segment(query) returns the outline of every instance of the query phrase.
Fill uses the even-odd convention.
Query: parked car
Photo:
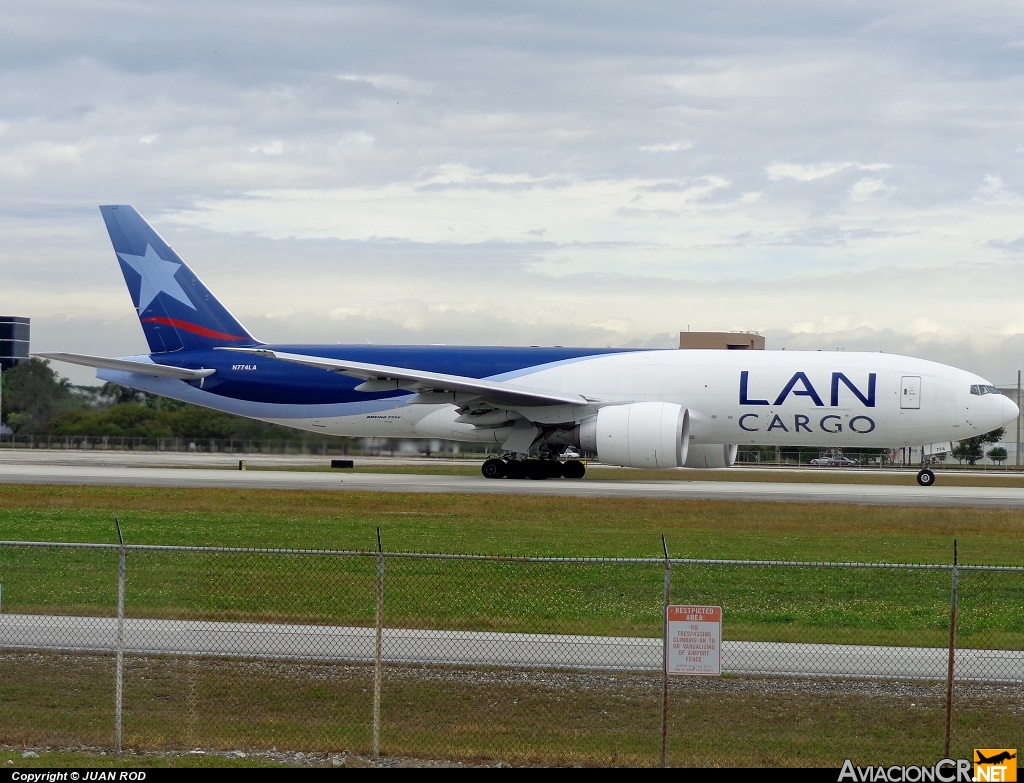
[[[853,460],[839,455],[834,456],[821,457],[810,460],[810,465],[815,466],[838,467],[854,467],[860,464]]]
[[[851,459],[841,456],[836,456],[829,459],[828,466],[833,467],[855,467],[859,464]]]

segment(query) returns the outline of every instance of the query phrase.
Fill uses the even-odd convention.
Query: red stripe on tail
[[[140,319],[144,322],[166,325],[208,338],[236,341],[245,341],[249,339],[248,337],[232,335],[218,332],[193,324],[175,319],[160,317],[148,317]]]

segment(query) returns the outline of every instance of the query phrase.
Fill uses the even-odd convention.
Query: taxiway
[[[480,632],[403,628],[382,629],[382,660],[394,664],[641,671],[658,672],[663,666],[663,641],[658,638]],[[374,662],[375,628],[148,619],[136,618],[124,620],[123,650],[130,654],[231,657],[316,661]],[[725,673],[755,675],[915,679],[942,680],[948,675],[949,651],[941,648],[723,641],[722,668]],[[0,648],[73,652],[114,652],[117,648],[117,618],[0,615]],[[958,649],[955,660],[955,678],[960,681],[1021,682],[1024,671],[1024,651]]]
[[[454,476],[401,473],[366,473],[342,469],[316,472],[304,471],[302,467],[330,465],[329,456],[233,455],[155,452],[0,451],[0,483],[211,488],[235,488],[461,494],[521,494],[578,497],[625,497],[671,499],[707,499],[791,503],[834,503],[870,505],[1024,509],[1024,488],[1005,486],[966,487],[944,486],[941,480],[931,487],[919,487],[910,473],[905,474],[907,485],[702,480],[700,471],[687,471],[693,479],[637,480],[594,479],[572,480],[489,480],[479,476]],[[444,464],[439,461],[356,458],[357,465],[395,464]],[[247,467],[261,469],[238,469],[243,459]]]

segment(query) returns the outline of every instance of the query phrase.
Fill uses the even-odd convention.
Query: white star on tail
[[[159,293],[163,292],[195,310],[195,307],[174,277],[175,273],[183,265],[162,259],[151,246],[147,245],[145,255],[141,256],[122,253],[116,254],[141,276],[138,306],[140,312],[146,310],[152,301]]]

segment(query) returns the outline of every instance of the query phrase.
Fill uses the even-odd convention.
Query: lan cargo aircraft
[[[150,354],[115,359],[55,352],[38,356],[99,368],[100,379],[234,414],[306,430],[344,436],[430,438],[489,444],[498,455],[482,463],[486,478],[583,478],[584,462],[561,457],[571,446],[607,464],[644,468],[719,468],[733,465],[739,444],[812,446],[840,448],[897,447],[963,439],[1002,427],[1018,417],[1018,407],[987,381],[971,373],[928,361],[878,353],[604,349],[553,347],[481,347],[265,344],[252,336],[211,293],[183,261],[131,206],[102,206],[101,212],[150,348]],[[917,477],[922,486],[934,483],[934,473],[924,468]]]

